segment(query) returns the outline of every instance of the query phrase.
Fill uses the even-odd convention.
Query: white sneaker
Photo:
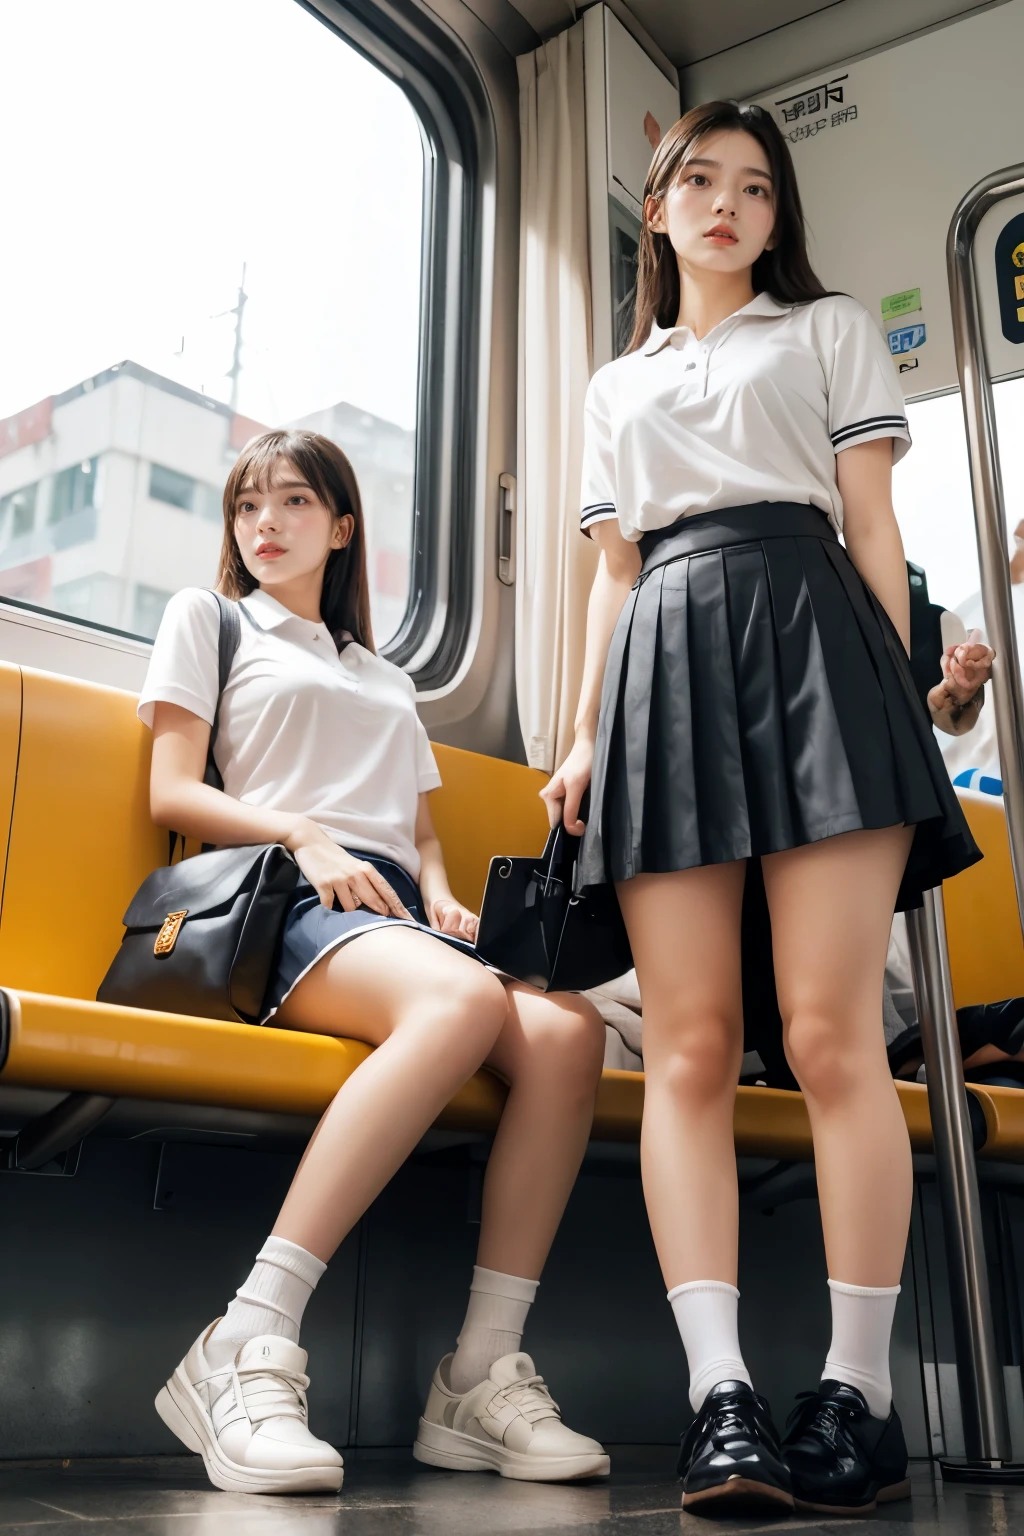
[[[308,1430],[306,1392],[310,1380],[305,1374],[307,1353],[296,1344],[276,1334],[260,1336],[243,1344],[232,1362],[213,1371],[205,1357],[204,1346],[216,1322],[199,1337],[156,1398],[155,1406],[162,1420],[189,1449],[202,1455],[211,1483],[226,1491],[264,1493],[339,1491],[343,1480],[343,1460],[334,1447],[314,1437]]]
[[[455,1394],[449,1385],[452,1354],[445,1357],[437,1368],[412,1454],[418,1461],[439,1467],[458,1470],[496,1470],[503,1477],[532,1481],[559,1481],[608,1475],[611,1461],[599,1443],[573,1432],[562,1423],[558,1408],[528,1354],[517,1353],[501,1357],[490,1369],[489,1377],[465,1394]]]

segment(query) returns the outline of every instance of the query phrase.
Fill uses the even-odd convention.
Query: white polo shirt
[[[790,307],[763,293],[698,340],[687,327],[654,328],[645,346],[604,366],[591,379],[586,401],[581,525],[586,532],[597,522],[617,518],[623,537],[631,541],[688,515],[759,502],[793,502],[817,506],[842,530],[842,502],[836,482],[836,454],[847,447],[881,437],[893,437],[894,461],[904,455],[910,443],[903,397],[890,354],[878,329],[860,302],[841,294]]]
[[[340,654],[326,626],[297,617],[261,589],[241,600],[259,628],[240,615],[241,635],[222,700],[215,759],[227,794],[244,803],[308,816],[342,846],[391,859],[417,879],[421,862],[414,841],[419,793],[437,788],[441,781],[426,732],[416,712],[414,683],[398,667],[352,642]],[[151,729],[156,701],[179,705],[212,725],[217,700],[219,615],[213,594],[191,587],[172,596],[160,625],[137,713]]]

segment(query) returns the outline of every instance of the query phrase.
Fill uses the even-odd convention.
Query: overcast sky
[[[400,89],[292,0],[49,0],[39,4],[0,0],[0,130],[4,235],[0,241],[0,418],[126,358],[227,401],[234,318],[210,318],[234,306],[243,260],[248,268],[239,410],[272,426],[343,399],[410,428],[415,418],[422,156],[418,124]]]

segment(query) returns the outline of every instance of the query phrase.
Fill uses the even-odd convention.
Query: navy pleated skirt
[[[425,933],[479,962],[474,946],[466,940],[439,932],[429,926],[422,895],[417,884],[405,869],[390,860],[361,850],[349,849],[353,857],[372,864],[385,878],[410,913],[409,920],[380,914],[364,907],[346,912],[336,900],[333,909],[325,908],[312,884],[301,876],[292,895],[279,939],[275,966],[261,1012],[260,1024],[268,1023],[295,987],[325,955],[351,942],[363,934],[387,927],[411,927]]]
[[[823,513],[805,504],[763,503],[693,516],[640,540],[643,568],[620,617],[609,649],[594,760],[589,821],[580,854],[578,885],[585,886],[771,854],[854,830],[905,824],[917,828],[896,907],[918,906],[923,892],[981,858],[953,791],[898,635],[881,605],[863,581]]]

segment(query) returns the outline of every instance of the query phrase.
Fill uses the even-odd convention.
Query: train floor
[[[866,1522],[874,1536],[1015,1536],[1024,1529],[1024,1487],[981,1488],[941,1482],[928,1462],[913,1465],[913,1499],[886,1507],[865,1519],[798,1515],[780,1519],[758,1517],[709,1519],[680,1513],[680,1487],[672,1475],[671,1452],[662,1448],[622,1449],[615,1457],[616,1470],[608,1481],[577,1486],[516,1483],[484,1475],[434,1472],[419,1467],[406,1455],[357,1452],[347,1458],[345,1490],[338,1496],[279,1498],[225,1494],[209,1488],[197,1457],[0,1465],[0,1531],[3,1536],[69,1536],[73,1533],[115,1533],[119,1536],[326,1536],[525,1536],[565,1532],[575,1536],[751,1536],[756,1532],[824,1533]]]

